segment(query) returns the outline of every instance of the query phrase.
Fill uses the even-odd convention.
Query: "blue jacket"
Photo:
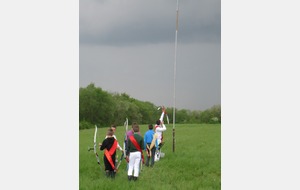
[[[146,145],[151,143],[153,139],[153,136],[155,132],[153,130],[149,130],[145,133],[144,138],[144,151],[146,149]]]

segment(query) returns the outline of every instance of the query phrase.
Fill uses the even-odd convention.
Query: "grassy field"
[[[97,150],[101,161],[102,171],[97,163],[95,155],[93,151],[88,151],[88,146],[93,148],[93,143],[94,129],[84,130],[80,130],[79,135],[79,184],[80,190],[113,189],[120,189],[124,190],[129,189],[160,189],[165,190],[172,189],[176,189],[180,190],[185,189],[214,190],[221,189],[221,124],[177,124],[175,137],[176,141],[174,154],[172,151],[172,125],[167,125],[167,130],[164,134],[165,146],[161,149],[166,155],[160,161],[156,162],[153,168],[148,168],[144,166],[139,176],[139,180],[135,182],[127,180],[126,163],[125,158],[122,162],[115,179],[108,179],[104,176],[103,151]],[[124,126],[118,126],[116,135],[121,146],[122,146],[124,137]],[[97,139],[97,144],[103,141],[107,128],[98,128]],[[143,135],[147,130],[147,125],[140,125],[141,134]],[[119,159],[121,155],[121,151],[117,151]]]

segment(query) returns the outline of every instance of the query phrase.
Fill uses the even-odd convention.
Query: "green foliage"
[[[157,110],[157,106],[150,102],[146,102],[135,99],[124,93],[120,94],[116,93],[109,93],[91,83],[85,88],[79,88],[79,115],[80,129],[86,129],[96,125],[100,127],[110,126],[113,123],[117,125],[122,125],[126,117],[132,121],[141,124],[154,124],[156,120],[160,117],[161,112]],[[221,105],[216,105],[209,109],[202,111],[192,111],[184,109],[175,109],[175,124],[198,123],[221,123]],[[171,124],[173,121],[173,108],[166,108],[169,118]]]
[[[214,123],[221,123],[221,107],[220,105],[217,105],[213,106],[213,107],[202,112],[201,111],[200,118],[201,123],[209,123],[213,124]]]
[[[83,120],[84,121],[80,121],[79,125],[79,129],[89,129],[94,127],[94,125],[87,121]]]
[[[144,166],[137,182],[127,182],[126,163],[124,159],[114,180],[108,179],[104,176],[103,151],[97,150],[100,158],[102,168],[98,165],[93,151],[87,151],[87,148],[93,146],[94,129],[82,130],[79,133],[79,190],[114,189],[162,189],[166,190],[177,189],[179,190],[184,189],[221,190],[221,124],[177,124],[175,130],[175,152],[172,152],[172,129],[171,125],[167,125],[167,131],[164,132],[165,145],[161,150],[166,154],[159,162],[155,162],[154,168],[148,168]],[[124,127],[118,125],[116,133],[119,143],[122,144],[124,135]],[[97,144],[104,139],[106,128],[99,128],[97,136]],[[147,130],[147,125],[140,125],[141,133],[143,136]],[[121,152],[117,150],[117,154],[120,159]]]
[[[152,104],[148,102],[143,102],[129,97],[127,94],[124,93],[120,95],[118,94],[113,95],[114,100],[117,104],[115,114],[115,123],[118,124],[122,124],[122,123],[126,117],[129,118],[133,121],[140,123],[146,123],[150,122],[153,117],[154,114],[152,114],[155,106]]]
[[[114,116],[115,104],[111,95],[100,88],[96,88],[93,83],[84,88],[80,88],[79,95],[79,120],[81,121],[83,120],[102,126],[110,125],[113,121]]]

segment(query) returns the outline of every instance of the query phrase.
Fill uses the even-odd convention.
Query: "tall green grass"
[[[149,168],[144,166],[139,176],[139,180],[135,182],[127,180],[126,163],[125,158],[122,162],[115,179],[109,179],[104,176],[103,153],[102,151],[97,150],[100,158],[102,171],[97,163],[96,158],[93,151],[88,151],[88,146],[93,147],[93,143],[94,129],[84,130],[80,130],[79,135],[79,184],[80,190],[109,189],[160,189],[165,190],[172,189],[176,189],[180,190],[185,189],[214,190],[221,189],[221,124],[177,124],[175,130],[175,137],[176,141],[174,154],[172,151],[172,125],[167,125],[167,130],[164,134],[165,143],[162,151],[166,155],[161,160],[155,163],[153,168]],[[121,147],[124,139],[124,126],[118,126],[116,134]],[[103,141],[107,128],[98,128],[97,139],[97,144]],[[141,125],[140,128],[142,136],[148,130],[147,125]],[[117,151],[119,159],[121,155],[121,151]]]

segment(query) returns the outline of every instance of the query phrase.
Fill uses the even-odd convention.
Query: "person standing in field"
[[[155,148],[155,140],[156,142],[155,132],[153,130],[153,125],[151,124],[149,124],[148,127],[149,130],[145,133],[144,138],[144,150],[146,151],[147,155],[146,162],[145,164],[148,168],[149,164],[149,160],[150,162],[150,167],[153,167],[154,165],[154,158],[156,149]],[[152,143],[152,147],[151,145]]]
[[[159,120],[156,121],[155,129],[155,133],[157,138],[157,144],[156,148],[157,150],[155,156],[155,161],[159,161],[162,152],[161,151],[161,147],[162,147],[164,143],[163,138],[163,132],[167,130],[166,126],[165,126],[163,121],[164,115],[166,111],[165,107],[163,105],[162,109],[162,113]]]
[[[116,131],[117,126],[113,124],[112,124],[110,128],[113,130],[113,137],[117,140],[115,133]],[[124,152],[122,148],[119,144],[118,142],[117,147],[117,149],[121,151],[122,153],[123,155],[124,153]],[[117,164],[118,160],[118,155],[116,155],[116,159],[115,161]]]
[[[99,144],[101,152],[103,149],[104,151],[104,157],[103,157],[105,168],[106,176],[108,177],[115,178],[116,168],[115,163],[116,151],[118,143],[116,139],[113,136],[113,131],[110,127],[107,131],[107,138],[104,139],[102,143],[103,144]]]
[[[134,134],[130,136],[129,135],[126,151],[126,159],[129,164],[128,171],[128,179],[129,181],[134,180],[135,182],[138,178],[140,169],[140,165],[141,159],[144,164],[144,158],[143,154],[142,149],[144,146],[144,141],[142,136],[138,134],[139,132],[139,126],[137,123],[133,123],[132,127],[133,129]]]
[[[132,126],[131,130],[130,130],[126,132],[125,147],[127,147],[128,143],[129,140],[128,140],[130,136],[134,135],[133,125],[134,127],[133,123]],[[128,160],[127,162],[127,171],[128,169]],[[139,130],[138,134],[141,135],[140,131]]]

